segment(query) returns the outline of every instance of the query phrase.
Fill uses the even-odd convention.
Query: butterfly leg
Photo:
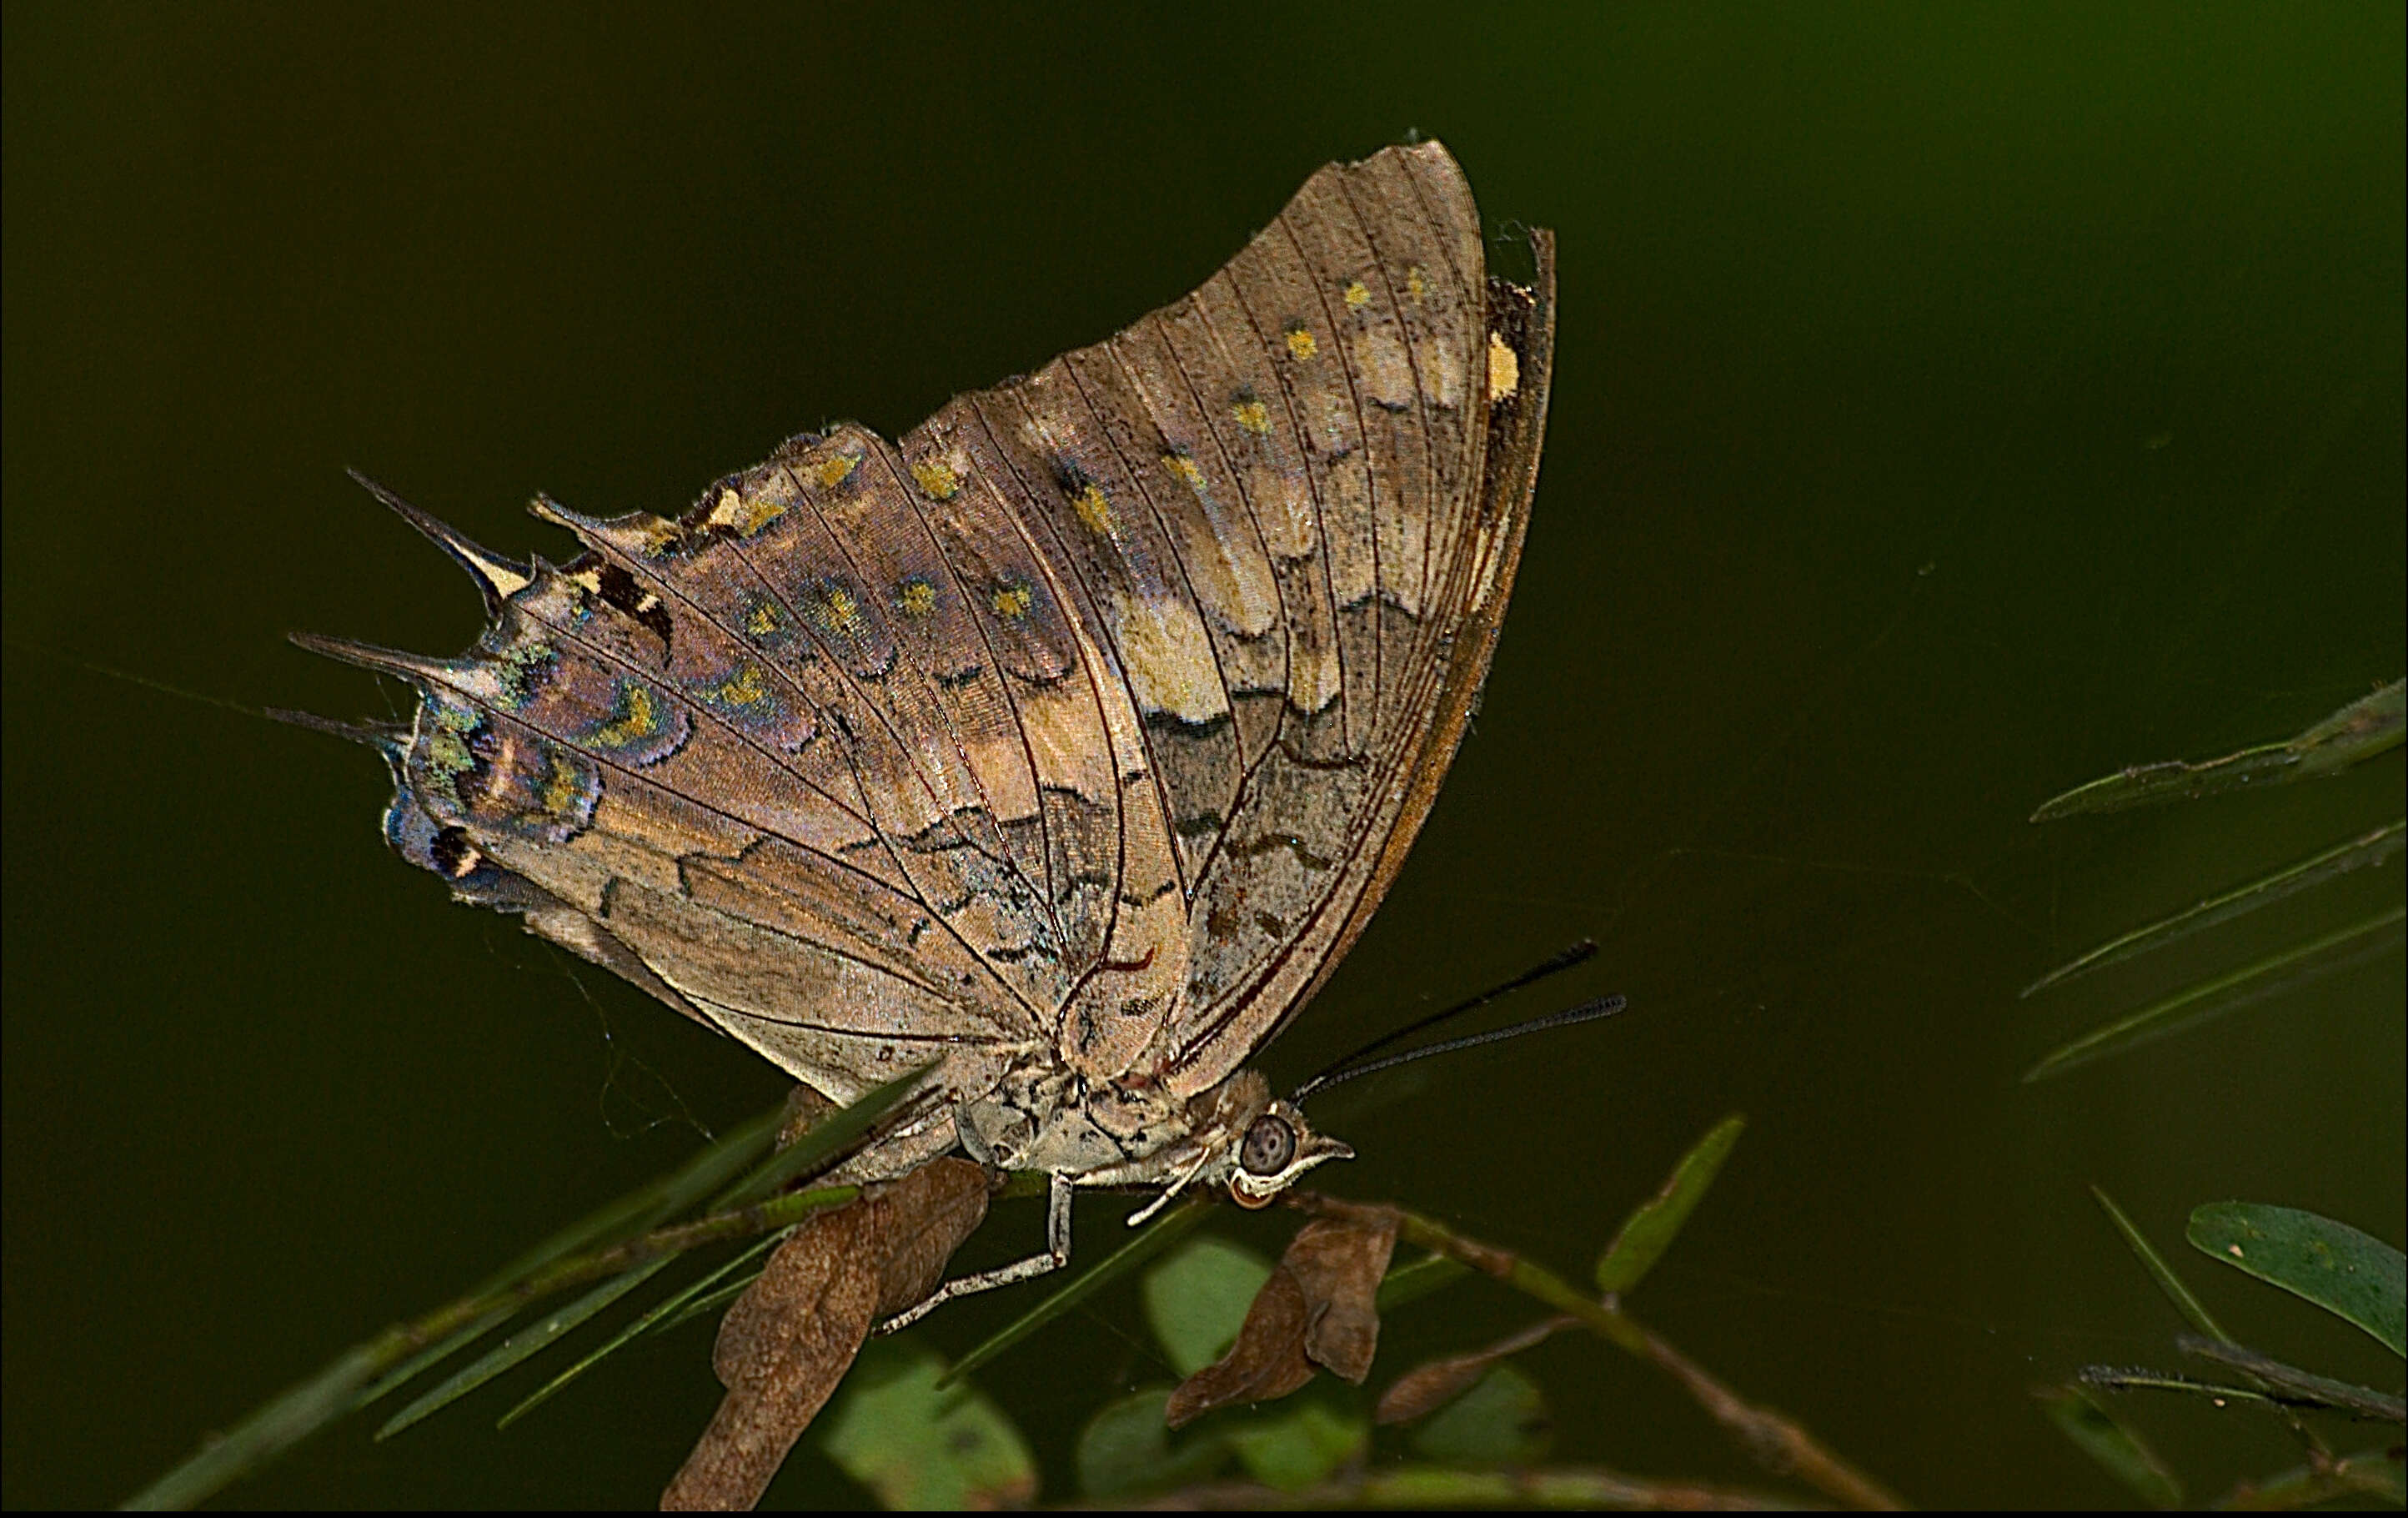
[[[923,1301],[879,1324],[875,1332],[883,1337],[915,1323],[947,1301],[1039,1276],[1067,1265],[1070,1251],[1070,1225],[1073,1187],[1068,1178],[1057,1174],[1050,1177],[1047,1220],[1047,1251],[999,1267],[946,1281]]]

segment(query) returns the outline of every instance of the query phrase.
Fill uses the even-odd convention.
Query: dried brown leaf
[[[1166,1423],[1174,1430],[1222,1406],[1273,1400],[1294,1393],[1311,1381],[1316,1363],[1358,1384],[1368,1373],[1377,1344],[1376,1292],[1393,1251],[1399,1216],[1390,1209],[1366,1209],[1365,1215],[1317,1219],[1299,1231],[1256,1295],[1228,1353],[1182,1382],[1166,1404]]]
[[[1392,1209],[1364,1218],[1317,1218],[1299,1231],[1283,1254],[1282,1265],[1295,1276],[1309,1308],[1303,1344],[1305,1355],[1348,1381],[1360,1385],[1368,1375],[1378,1341],[1377,1289],[1390,1263],[1400,1220]]]
[[[988,1174],[979,1164],[945,1156],[923,1165],[895,1182],[876,1189],[875,1204],[882,1209],[878,1231],[880,1296],[877,1310],[882,1318],[918,1305],[939,1287],[952,1254],[983,1221],[991,1193]]]
[[[1466,1392],[1500,1361],[1538,1344],[1563,1328],[1575,1325],[1577,1321],[1567,1316],[1547,1319],[1481,1351],[1427,1362],[1403,1374],[1382,1394],[1374,1412],[1375,1423],[1385,1425],[1412,1422],[1434,1412]]]
[[[1277,1399],[1298,1390],[1311,1380],[1315,1371],[1303,1348],[1310,1313],[1305,1294],[1293,1273],[1283,1265],[1274,1269],[1255,1296],[1231,1350],[1220,1360],[1191,1376],[1172,1392],[1164,1410],[1167,1425],[1174,1430],[1221,1407]]]
[[[880,1317],[915,1304],[939,1283],[950,1255],[983,1218],[989,1191],[984,1170],[966,1161],[945,1157],[888,1184],[867,1189],[856,1202],[809,1218],[772,1255],[761,1278],[729,1308],[714,1348],[713,1367],[728,1392],[712,1421],[661,1498],[663,1510],[737,1511],[754,1507],[790,1449],[837,1388]]]

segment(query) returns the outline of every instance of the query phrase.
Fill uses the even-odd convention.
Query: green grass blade
[[[642,1265],[593,1287],[581,1296],[514,1334],[394,1415],[376,1433],[378,1440],[388,1438],[526,1361],[651,1278],[670,1262],[666,1258]],[[915,1070],[883,1084],[815,1126],[721,1192],[709,1209],[714,1213],[745,1207],[772,1195],[792,1179],[822,1166],[862,1137],[919,1084],[924,1070]],[[616,1338],[504,1417],[514,1418],[625,1340]],[[710,1175],[721,1181],[741,1163],[714,1153]],[[678,1193],[681,1200],[709,1189],[691,1174]]]
[[[2185,1496],[2179,1481],[2141,1437],[2078,1387],[2051,1388],[2035,1394],[2046,1416],[2065,1437],[2119,1483],[2148,1505],[2161,1510],[2182,1508]]]
[[[361,1389],[385,1366],[374,1344],[353,1348],[313,1377],[279,1395],[122,1505],[135,1511],[182,1511],[204,1501],[236,1481],[265,1466],[288,1449],[351,1410]]]
[[[2305,1370],[2236,1345],[2226,1345],[2186,1335],[2177,1342],[2188,1353],[2245,1375],[2276,1397],[2293,1404],[2349,1411],[2358,1416],[2408,1424],[2408,1400],[2397,1395]]]
[[[513,1316],[515,1310],[502,1308],[477,1319],[380,1376],[362,1390],[354,1403],[354,1410],[365,1409],[432,1367],[453,1355]]]
[[[747,1288],[758,1276],[757,1270],[721,1293],[711,1288],[762,1257],[788,1236],[784,1232],[761,1239],[751,1248],[673,1294],[613,1333],[604,1343],[591,1351],[504,1413],[496,1422],[496,1430],[506,1428],[563,1390],[609,1355],[646,1333],[681,1322],[698,1303],[724,1301]]]
[[[184,1507],[198,1503],[267,1464],[294,1443],[392,1390],[460,1350],[510,1317],[518,1305],[492,1306],[495,1299],[538,1294],[562,1286],[540,1279],[546,1272],[573,1279],[577,1273],[553,1268],[581,1251],[607,1251],[647,1234],[658,1221],[683,1210],[744,1169],[773,1140],[783,1115],[782,1106],[744,1124],[666,1178],[639,1188],[546,1239],[470,1293],[346,1352],[322,1371],[266,1403],[130,1499],[129,1507]],[[812,1134],[836,1130],[833,1143],[824,1139],[784,1170],[773,1160],[738,1187],[748,1197],[772,1190],[788,1175],[820,1160],[860,1134],[916,1081],[916,1075],[880,1088]],[[604,1299],[621,1291],[631,1271],[608,1279],[591,1295]],[[640,1269],[647,1274],[665,1261],[649,1261]]]
[[[2089,1193],[2098,1199],[2098,1204],[2145,1270],[2185,1322],[2213,1339],[2229,1345],[2232,1337],[2182,1281],[2138,1224],[2134,1224],[2108,1193],[2094,1185]]]
[[[643,1233],[724,1185],[770,1144],[785,1111],[782,1103],[733,1130],[670,1174],[625,1194],[554,1234],[480,1283],[471,1294],[482,1294],[509,1287],[555,1261],[589,1248],[606,1247]],[[367,1407],[469,1346],[514,1314],[502,1310],[469,1323],[380,1376],[362,1390],[353,1406]],[[399,1429],[391,1424],[380,1437]]]
[[[2095,1199],[2163,1294],[2196,1330],[2210,1338],[2226,1343],[2235,1342],[2221,1327],[2116,1203],[2099,1186],[2089,1188]]]
[[[1449,1256],[1432,1252],[1416,1261],[1391,1269],[1379,1285],[1376,1300],[1376,1311],[1383,1317],[1471,1275],[1470,1268]]]
[[[2216,1403],[2238,1401],[2281,1406],[2274,1396],[2262,1388],[2211,1381],[2183,1374],[2141,1368],[2091,1366],[2079,1370],[2076,1378],[2081,1385],[2108,1392],[2154,1391],[2198,1396]],[[2211,1342],[2193,1337],[2194,1344]]]
[[[375,1438],[384,1440],[474,1391],[537,1354],[650,1279],[669,1262],[666,1258],[648,1262],[593,1287],[578,1298],[527,1325],[405,1407],[378,1429]],[[924,1071],[913,1071],[878,1087],[761,1163],[712,1200],[712,1212],[742,1207],[774,1194],[784,1183],[823,1164],[860,1138],[919,1082]],[[738,1169],[775,1131],[775,1115],[769,1115],[769,1128],[756,1135],[762,1119],[748,1126],[743,1145],[716,1146],[703,1164],[691,1164],[672,1178],[679,1184],[638,1192],[653,1207],[682,1205]],[[619,1221],[643,1218],[642,1210],[620,1203],[595,1216]],[[582,1236],[590,1242],[609,1242],[580,1224],[555,1238]],[[549,1243],[535,1254],[559,1257]]]
[[[1610,1294],[1633,1290],[1668,1250],[1710,1187],[1743,1131],[1746,1120],[1736,1114],[1723,1120],[1698,1141],[1680,1161],[1656,1195],[1633,1210],[1597,1265],[1596,1279],[1599,1291]]]
[[[2381,914],[2166,997],[2051,1051],[2021,1077],[2026,1084],[2047,1078],[2093,1060],[2116,1053],[2358,962],[2370,955],[2387,951],[2398,940],[2386,932],[2408,918],[2408,906],[2396,906]]]
[[[871,1131],[872,1127],[920,1084],[929,1066],[908,1072],[866,1092],[854,1102],[809,1129],[796,1142],[780,1150],[713,1200],[709,1209],[714,1212],[745,1206],[773,1194],[790,1181],[821,1167]]]
[[[1111,1255],[1068,1282],[955,1362],[940,1378],[939,1386],[949,1385],[986,1365],[1041,1328],[1183,1237],[1209,1216],[1214,1205],[1210,1197],[1195,1197],[1167,1212]]]
[[[2249,1505],[2262,1511],[2297,1511],[2356,1499],[2369,1505],[2399,1509],[2408,1495],[2402,1463],[2390,1449],[2376,1447],[2336,1459],[2329,1457],[2251,1482],[2247,1492]],[[2228,1498],[2228,1505],[2238,1507],[2240,1503]]]
[[[557,1259],[617,1242],[640,1234],[725,1185],[767,1149],[785,1113],[781,1103],[733,1130],[670,1174],[628,1193],[545,1239],[478,1286],[471,1294],[483,1294],[519,1280]]]
[[[650,1332],[665,1334],[699,1316],[705,1315],[729,1304],[759,1279],[763,1272],[755,1271],[731,1280],[686,1303],[671,1317],[653,1327]]]
[[[2408,1355],[2408,1332],[2403,1332],[2403,1319],[2408,1317],[2408,1262],[2401,1251],[2347,1225],[2300,1209],[2234,1201],[2205,1205],[2193,1210],[2186,1232],[2189,1242],[2202,1253],[2303,1298],[2361,1329],[2399,1355]]]
[[[640,1265],[597,1286],[521,1329],[407,1405],[380,1426],[373,1437],[379,1441],[386,1440],[534,1356],[646,1280],[670,1262],[665,1258]]]
[[[2087,783],[2044,802],[2029,817],[2035,822],[2206,796],[2333,773],[2399,745],[2402,741],[2408,683],[2396,682],[2340,710],[2289,740],[2249,747],[2217,759],[2195,762],[2174,760],[2134,766]]]
[[[2408,818],[2402,818],[2214,897],[2109,941],[2041,976],[2018,993],[2025,997],[2098,969],[2134,958],[2358,868],[2381,863],[2408,843]]]
[[[2292,740],[2289,746],[2299,755],[2302,774],[2330,773],[2399,745],[2408,734],[2408,681],[2396,681],[2342,709]]]

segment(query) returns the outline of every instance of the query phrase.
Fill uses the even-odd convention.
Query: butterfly
[[[957,1148],[986,1165],[1050,1176],[1047,1252],[944,1287],[920,1307],[1065,1264],[1075,1187],[1156,1187],[1154,1208],[1199,1185],[1257,1207],[1349,1147],[1316,1131],[1245,1062],[1305,1005],[1369,920],[1432,803],[1489,665],[1526,528],[1545,421],[1555,320],[1553,238],[1533,231],[1531,284],[1490,277],[1469,186],[1442,145],[1424,141],[1316,171],[1272,223],[1195,293],[1029,375],[957,398],[895,442],[851,423],[789,440],[760,465],[715,482],[683,515],[593,518],[539,497],[534,513],[574,533],[583,551],[562,565],[501,557],[371,484],[478,581],[492,622],[473,650],[449,660],[313,636],[304,645],[409,682],[420,697],[412,721],[345,730],[382,751],[396,785],[383,831],[405,860],[751,1048],[838,1104],[924,1065],[919,1098],[840,1174],[887,1179]]]

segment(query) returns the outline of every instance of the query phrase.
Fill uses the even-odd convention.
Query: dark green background
[[[188,698],[380,716],[405,694],[287,647],[295,628],[451,653],[479,626],[470,586],[341,475],[357,465],[502,551],[568,551],[519,507],[538,487],[584,511],[673,510],[790,432],[849,414],[892,434],[962,390],[1095,339],[1197,283],[1318,165],[1423,132],[1457,152],[1490,224],[1559,230],[1562,323],[1551,437],[1526,558],[1484,707],[1412,862],[1369,932],[1268,1066],[1283,1080],[1408,1014],[1594,933],[1601,960],[1528,1006],[1619,988],[1631,1013],[1333,1101],[1326,1114],[1364,1154],[1332,1186],[1404,1201],[1575,1273],[1690,1139],[1734,1108],[1754,1121],[1723,1182],[1639,1305],[1686,1351],[1925,1503],[2086,1503],[2119,1496],[2036,1417],[2026,1390],[2089,1361],[2172,1363],[2175,1322],[2087,1199],[2101,1182],[2171,1249],[2192,1204],[2234,1195],[2324,1209],[2397,1243],[2403,1236],[2402,960],[2393,951],[2192,1034],[2035,1089],[2014,1077],[2053,1043],[2183,980],[2399,900],[2398,861],[2241,929],[2028,1005],[2014,988],[2089,943],[2399,812],[2399,752],[2338,780],[2195,806],[2031,828],[2037,800],[2116,765],[2283,736],[2403,671],[2403,54],[2401,7],[1656,10],[1387,6],[867,13],[112,7],[6,7],[6,1502],[113,1501],[263,1397],[776,1097],[770,1070],[395,863],[375,831],[386,786],[371,755]],[[703,1330],[640,1352],[498,1437],[494,1395],[380,1449],[348,1429],[239,1495],[259,1503],[649,1503],[715,1403]],[[1560,1455],[1656,1475],[1757,1479],[1696,1410],[1635,1364],[1565,1337],[1527,1360],[1555,1400]],[[1126,1296],[1058,1328],[984,1379],[1046,1453],[1055,1497],[1077,1418],[1159,1368]],[[2396,1387],[2400,1365],[2359,1337],[2184,1251],[2189,1275],[2235,1332],[2270,1352]],[[2205,1490],[2290,1458],[2262,1417],[2159,1402],[2132,1409]],[[1526,1322],[1526,1304],[1473,1285],[1393,1325],[1383,1371]],[[950,1308],[926,1337],[958,1352],[1025,1300]],[[832,1467],[801,1456],[775,1499],[857,1501]],[[1020,1205],[975,1248],[1000,1256],[1037,1236]],[[1109,1201],[1083,1214],[1083,1251],[1118,1233]]]

